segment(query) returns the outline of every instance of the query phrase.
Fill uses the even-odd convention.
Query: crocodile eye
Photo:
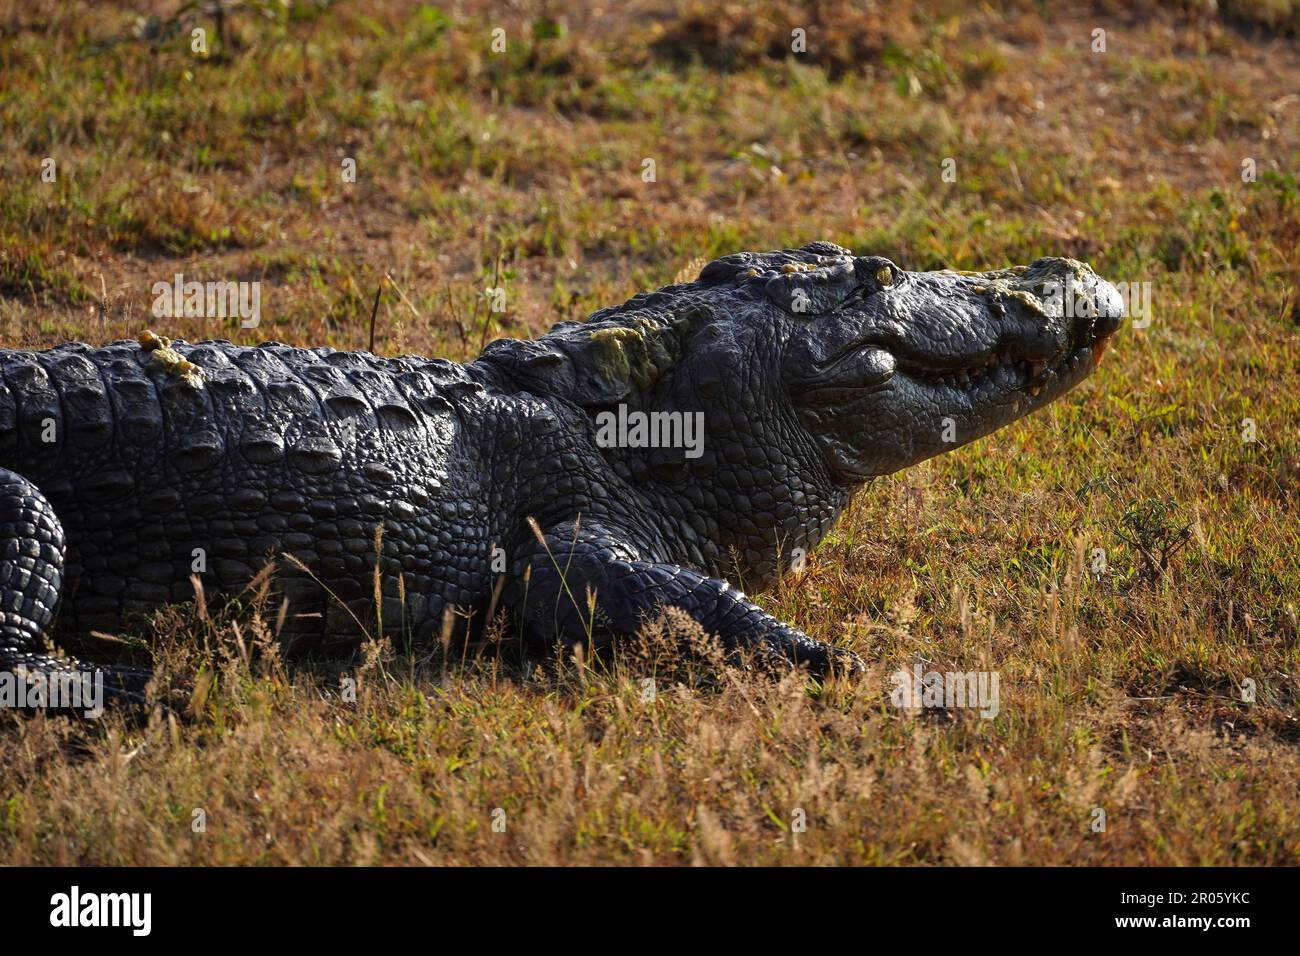
[[[892,267],[888,265],[884,265],[879,268],[875,274],[877,281],[883,286],[887,287],[892,285],[894,280],[894,272]]]

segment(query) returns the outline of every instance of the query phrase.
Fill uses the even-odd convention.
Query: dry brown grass
[[[389,273],[377,349],[471,358],[485,336],[528,335],[673,278],[693,258],[830,239],[919,268],[988,268],[1052,253],[1088,258],[1107,277],[1154,283],[1153,327],[1128,331],[1091,382],[1038,417],[866,489],[801,577],[758,600],[813,635],[857,648],[874,668],[864,679],[812,688],[633,648],[606,667],[526,661],[512,645],[478,663],[394,656],[377,646],[354,661],[286,667],[268,650],[275,613],[173,610],[127,633],[149,644],[177,713],[142,724],[0,717],[0,857],[15,863],[558,863],[1295,863],[1300,856],[1297,762],[1300,423],[1299,265],[1300,55],[1287,39],[1295,11],[1286,3],[1088,11],[1015,4],[977,13],[946,4],[638,4],[625,16],[467,3],[443,19],[395,2],[348,4],[292,23],[234,17],[227,52],[197,61],[181,42],[132,39],[133,9],[118,4],[0,4],[0,333],[6,346],[132,337],[146,324],[152,282],[172,277],[263,280],[264,326],[250,333],[204,320],[174,320],[165,334],[363,347],[374,288]],[[1004,700],[994,721],[958,709],[909,718],[889,705],[889,674],[918,660],[939,670],[997,670]],[[1147,547],[1186,527],[1190,539],[1158,577],[1144,569],[1132,517],[1158,500],[1169,514],[1137,537]],[[770,36],[806,22],[813,56],[789,59]],[[480,291],[499,268],[509,311],[489,314]],[[500,58],[486,51],[495,24],[516,41]],[[359,183],[340,183],[338,161],[356,155]],[[43,156],[59,158],[58,184],[38,181]],[[1088,53],[1091,29],[1108,29],[1108,54]],[[1095,547],[1109,555],[1100,579],[1084,570]],[[340,676],[360,681],[355,704],[339,699]],[[958,182],[939,182],[940,161],[957,158]],[[656,158],[659,182],[640,182],[642,158]],[[1241,441],[1242,418],[1257,421],[1259,442]],[[1241,182],[1242,159],[1256,160],[1259,182]],[[194,809],[206,810],[207,832],[191,831]]]

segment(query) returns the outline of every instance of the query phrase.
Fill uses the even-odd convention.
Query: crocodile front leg
[[[748,651],[765,663],[783,666],[806,666],[813,675],[824,676],[833,670],[861,672],[865,667],[854,653],[817,641],[767,613],[728,583],[670,563],[645,560],[636,548],[610,530],[596,525],[575,526],[569,523],[539,534],[525,554],[516,559],[514,579],[506,597],[512,610],[532,638],[552,646],[557,640],[569,646],[590,642],[598,647],[633,631],[667,605],[685,611],[731,652]],[[594,594],[594,616],[588,595]]]
[[[38,706],[50,709],[96,712],[102,703],[143,705],[150,672],[138,668],[96,666],[71,659],[52,657],[42,649],[42,634],[52,621],[62,585],[65,544],[62,526],[49,501],[30,481],[8,469],[0,468],[0,706]],[[39,691],[39,696],[19,695],[16,690],[19,681]],[[67,702],[74,685],[78,686],[75,707]],[[104,700],[95,699],[102,690]]]

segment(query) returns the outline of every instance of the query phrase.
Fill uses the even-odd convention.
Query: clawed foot
[[[758,658],[762,663],[779,671],[796,667],[805,668],[810,676],[821,679],[837,675],[858,675],[866,672],[866,665],[860,656],[850,650],[811,639],[801,634],[797,636],[780,635],[767,637],[762,643]]]

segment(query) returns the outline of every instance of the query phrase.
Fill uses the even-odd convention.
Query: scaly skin
[[[43,656],[40,636],[56,622],[55,635],[121,629],[134,613],[190,598],[196,570],[209,594],[241,589],[269,559],[290,606],[285,629],[291,650],[352,646],[375,621],[372,569],[381,562],[383,631],[425,643],[438,637],[447,611],[459,638],[482,628],[499,582],[500,602],[536,641],[604,644],[667,603],[688,612],[727,646],[824,673],[836,662],[858,667],[856,657],[817,642],[759,610],[736,587],[764,587],[817,544],[860,484],[973,440],[1051,401],[1087,375],[1121,315],[1119,294],[1079,262],[1048,258],[1023,269],[981,274],[907,273],[879,257],[858,257],[827,242],[797,250],[728,256],[707,266],[696,282],[671,286],[594,314],[587,323],[562,323],[537,341],[499,340],[472,363],[226,342],[168,343],[146,336],[97,348],[72,343],[38,353],[0,350],[0,669],[77,667]],[[702,413],[702,448],[606,447],[599,439],[600,414],[626,411]],[[1050,284],[1069,281],[1094,314],[1070,317]],[[138,695],[147,674],[121,669],[109,684],[125,696]]]

